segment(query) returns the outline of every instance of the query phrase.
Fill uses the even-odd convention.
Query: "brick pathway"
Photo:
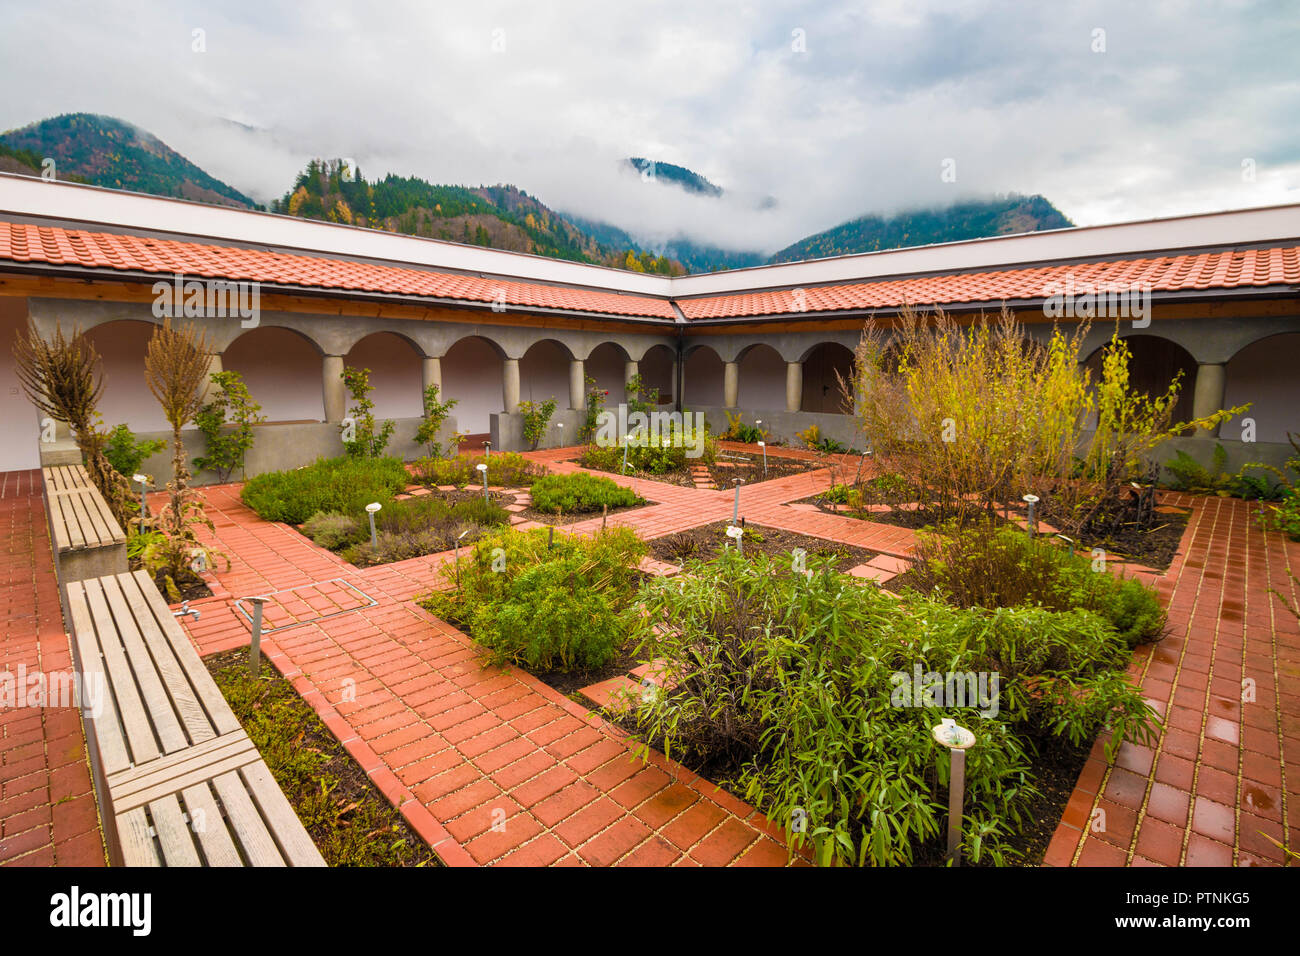
[[[104,866],[105,856],[80,717],[76,707],[0,708],[0,865]],[[6,546],[0,557],[0,580],[3,584],[0,627],[0,671],[11,675],[67,672],[71,667],[71,649],[64,631],[44,509],[39,471],[0,473],[0,531]]]
[[[1286,570],[1300,571],[1300,544],[1260,531],[1254,518],[1259,506],[1237,500],[1165,495],[1163,501],[1195,509],[1181,548],[1169,570],[1154,582],[1170,610],[1169,633],[1160,643],[1138,648],[1130,671],[1166,721],[1155,747],[1124,745],[1112,767],[1104,763],[1099,742],[1082,773],[1046,856],[1047,865],[1275,865],[1283,862],[1283,851],[1268,841],[1266,835],[1296,850],[1300,841],[1300,625],[1269,590],[1277,589],[1297,608],[1297,588]]]

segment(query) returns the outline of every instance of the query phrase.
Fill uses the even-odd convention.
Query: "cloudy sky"
[[[354,157],[368,178],[390,171],[450,184],[514,183],[553,207],[616,224],[653,240],[677,233],[732,248],[771,250],[855,216],[997,192],[1043,193],[1079,225],[1300,201],[1300,6],[1286,2],[940,3],[927,0],[764,2],[389,2],[244,2],[156,4],[110,0],[88,3],[0,1],[0,130],[73,110],[111,114],[149,130],[212,174],[264,202],[285,192],[308,157]],[[637,154],[690,167],[729,191],[723,202],[691,197],[618,173],[618,158]]]

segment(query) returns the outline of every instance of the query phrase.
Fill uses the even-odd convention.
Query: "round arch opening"
[[[423,384],[422,355],[406,338],[391,332],[375,332],[356,342],[344,358],[344,365],[357,368],[370,369],[369,381],[374,390],[369,397],[376,404],[373,413],[379,419],[420,417],[423,413]]]
[[[520,401],[544,402],[555,398],[557,409],[569,408],[569,380],[568,373],[571,354],[558,342],[548,339],[532,344],[520,360]]]
[[[1226,364],[1224,407],[1228,408],[1249,403],[1253,406],[1244,416],[1255,420],[1255,441],[1287,443],[1289,432],[1300,432],[1300,378],[1295,370],[1300,369],[1300,331],[1276,334],[1256,341],[1238,351]],[[1222,426],[1221,433],[1226,437],[1238,437],[1230,434],[1235,430],[1239,432],[1241,419]]]
[[[802,411],[826,414],[852,414],[852,402],[844,393],[841,381],[851,383],[854,363],[853,352],[841,343],[825,342],[814,347],[805,357],[803,363]]]
[[[86,334],[101,356],[104,382],[104,388],[98,407],[107,429],[124,422],[135,432],[170,430],[159,403],[150,391],[146,380],[145,361],[147,346],[156,326],[152,323],[140,320],[125,319],[111,321],[92,328]]]
[[[745,349],[738,358],[738,384],[737,403],[739,408],[753,411],[773,409],[780,410],[785,408],[785,394],[786,362],[772,346],[765,344],[755,344]]]
[[[480,336],[471,336],[458,340],[440,360],[444,399],[456,399],[458,403],[452,411],[460,431],[473,435],[484,435],[490,431],[490,415],[504,411],[503,355],[495,344]]]
[[[718,353],[710,346],[700,346],[695,348],[686,356],[684,368],[684,404],[691,406],[722,406],[724,402],[724,364]]]
[[[1188,351],[1173,341],[1152,335],[1133,335],[1122,338],[1131,353],[1129,369],[1131,387],[1151,397],[1164,395],[1177,373],[1182,372],[1179,395],[1172,414],[1172,422],[1185,421],[1192,417],[1193,399],[1198,364]],[[1107,346],[1103,345],[1091,354],[1085,362],[1095,384],[1100,379],[1103,357]]]
[[[244,332],[230,344],[222,355],[222,369],[240,373],[253,400],[261,405],[266,424],[316,422],[324,421],[322,354],[312,342],[301,334],[289,329],[264,325]]]

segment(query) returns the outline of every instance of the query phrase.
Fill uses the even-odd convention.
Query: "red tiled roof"
[[[464,275],[254,249],[0,222],[0,260],[135,271],[166,276],[175,274],[319,289],[489,302],[502,295],[509,306],[668,319],[676,317],[667,299]],[[1293,246],[909,278],[679,299],[677,303],[688,320],[879,308],[1011,301],[1043,298],[1073,282],[1075,289],[1149,287],[1153,293],[1300,284],[1300,247]]]
[[[1069,276],[1078,295],[1090,285],[1095,289],[1147,287],[1154,292],[1186,291],[1300,283],[1300,246],[1164,257],[944,275],[703,297],[676,300],[687,320],[856,309],[893,308],[908,304],[920,306],[1038,299],[1066,290]]]
[[[0,222],[0,260],[135,271],[157,274],[249,281],[309,288],[456,299],[471,302],[492,302],[503,293],[505,305],[618,315],[675,319],[675,313],[666,299],[429,271],[407,267],[375,265],[319,257],[180,241]]]

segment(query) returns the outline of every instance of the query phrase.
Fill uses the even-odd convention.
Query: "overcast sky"
[[[934,3],[918,0],[879,2],[474,2],[150,3],[107,0],[86,4],[0,0],[0,128],[11,129],[57,113],[84,111],[115,115],[149,130],[210,173],[262,201],[282,195],[310,156],[354,157],[368,178],[391,171],[446,183],[514,183],[552,207],[610,222],[652,239],[680,231],[698,240],[767,251],[859,215],[997,192],[1042,193],[1079,225],[1300,201],[1300,4],[1292,2]],[[729,191],[727,201],[695,198],[618,173],[618,158],[637,154],[690,167]]]

